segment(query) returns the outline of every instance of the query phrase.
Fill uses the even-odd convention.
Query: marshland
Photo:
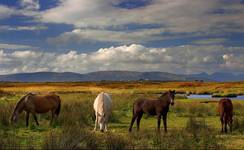
[[[216,101],[219,99],[188,99],[182,95],[191,93],[196,94],[217,94],[225,96],[232,95],[244,95],[244,82],[144,82],[82,82],[78,83],[74,82],[64,83],[12,83],[2,82],[0,85],[0,149],[100,149],[244,149],[244,101],[240,100],[232,100],[234,107],[233,128],[233,132],[221,133],[221,125],[217,109],[217,103],[200,103],[206,101]],[[60,114],[57,120],[51,125],[49,124],[51,113],[38,115],[39,126],[36,125],[33,117],[31,116],[28,128],[25,125],[25,113],[21,114],[16,124],[11,124],[10,119],[17,101],[28,92],[54,92],[60,96],[62,102]],[[157,98],[162,93],[169,90],[176,90],[175,105],[170,107],[168,115],[168,131],[166,134],[162,129],[159,134],[157,131],[157,121],[156,117],[144,115],[141,121],[141,126],[140,131],[136,131],[135,124],[131,133],[128,130],[132,115],[132,106],[134,101],[140,97]],[[113,100],[112,111],[108,126],[108,132],[103,133],[98,131],[93,132],[95,116],[94,117],[93,103],[97,95],[101,90],[110,93]]]

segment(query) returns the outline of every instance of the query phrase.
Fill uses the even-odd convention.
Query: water
[[[196,94],[192,94],[186,97],[189,99],[211,99],[212,97],[212,95],[200,95]]]
[[[233,98],[231,99],[244,100],[244,95],[240,95],[240,96],[235,97],[237,98]]]
[[[189,99],[221,99],[219,98],[212,98],[212,95],[204,95],[198,94],[200,95],[196,94],[192,94],[186,97]],[[239,96],[232,98],[229,99],[236,100],[244,100],[244,95],[239,95]]]

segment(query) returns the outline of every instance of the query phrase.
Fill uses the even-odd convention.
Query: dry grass
[[[43,92],[49,91],[70,93],[79,92],[88,92],[95,93],[103,90],[108,91],[112,93],[156,93],[164,91],[171,89],[175,89],[179,92],[195,93],[199,94],[204,93],[204,94],[208,93],[229,94],[238,94],[236,95],[244,94],[244,82],[228,82],[224,83],[214,82],[157,82],[153,83],[149,82],[82,82],[80,83],[7,83],[0,83],[0,90],[7,92],[16,93],[23,93],[31,91],[36,91]]]

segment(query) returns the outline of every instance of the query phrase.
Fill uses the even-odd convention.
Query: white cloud
[[[74,29],[74,30],[70,32],[66,32],[62,34],[57,37],[50,38],[49,37],[48,42],[56,44],[63,44],[71,42],[76,42],[78,43],[85,40],[92,41],[111,42],[125,43],[126,44],[141,42],[145,42],[165,39],[167,37],[163,37],[159,35],[162,31],[162,29],[150,29],[146,30],[128,31],[110,31],[106,30],[90,29]]]
[[[0,43],[0,49],[10,49],[14,50],[21,49],[29,49],[34,47],[28,45],[14,44]]]
[[[214,45],[223,43],[227,41],[227,39],[223,38],[210,38],[206,39],[196,40],[191,43],[195,44],[204,45],[209,45],[214,44]]]
[[[40,8],[39,1],[40,0],[21,0],[20,4],[24,9],[29,10],[38,10]]]
[[[0,5],[0,19],[3,19],[9,17],[13,14],[15,13],[14,9],[8,7],[3,5]]]
[[[181,33],[191,33],[191,36],[216,35],[226,34],[230,32],[239,32],[244,30],[244,22],[242,18],[244,18],[244,5],[242,5],[237,1],[228,2],[221,0],[181,0],[177,1],[167,0],[156,0],[143,7],[129,9],[116,7],[115,5],[122,2],[122,0],[108,0],[104,1],[98,0],[62,0],[58,6],[41,12],[38,18],[41,22],[54,23],[62,23],[74,25],[75,29],[72,31],[64,33],[55,38],[48,39],[53,43],[59,44],[63,42],[78,42],[87,40],[118,42],[126,44],[131,43],[140,43],[172,37],[176,34]],[[147,25],[151,24],[159,26],[151,29],[145,27],[139,30],[125,31],[128,24]],[[227,13],[218,14],[214,12],[220,9]],[[173,33],[173,35],[168,36],[161,35],[164,33]],[[112,31],[111,28],[116,29],[120,29],[120,31]]]
[[[0,26],[0,32],[3,31],[32,31],[45,30],[49,28],[46,26],[41,25],[31,26],[13,26],[4,25]]]
[[[20,58],[32,58],[40,56],[40,54],[36,53],[37,52],[26,50],[28,51],[14,51],[12,54],[13,57]]]
[[[72,31],[63,33],[56,37],[48,38],[51,43],[59,44],[69,42],[83,42],[87,40],[91,40],[105,42],[116,42],[124,44],[140,43],[171,38],[178,38],[186,36],[220,35],[227,34],[231,32],[242,32],[244,28],[244,5],[236,0],[229,2],[221,0],[180,0],[176,1],[168,0],[155,0],[142,7],[131,9],[121,8],[116,5],[124,1],[122,0],[60,0],[57,6],[46,10],[40,10],[39,0],[20,0],[19,3],[21,7],[19,8],[10,8],[6,6],[0,5],[0,19],[8,17],[12,15],[19,15],[32,17],[33,21],[38,21],[44,23],[57,23],[74,25],[74,30]],[[0,30],[10,30],[14,31],[25,30],[43,30],[47,28],[45,26],[28,26],[12,27],[4,26],[0,27]],[[127,30],[128,25],[132,24],[134,24],[136,29]],[[147,25],[155,25],[157,26],[148,28]],[[219,10],[223,11],[223,13],[215,13]],[[191,33],[189,34],[179,34],[181,33]],[[139,30],[136,26],[140,26]],[[201,43],[205,41],[197,41]],[[219,43],[224,41],[218,41]]]
[[[22,72],[45,71],[58,71],[62,72],[69,71],[82,73],[103,70],[120,70],[143,71],[159,71],[177,73],[189,73],[206,72],[210,73],[219,71],[226,72],[231,71],[237,73],[244,73],[244,61],[243,63],[244,54],[243,47],[225,47],[217,45],[199,46],[193,46],[189,45],[165,48],[147,48],[142,45],[132,44],[133,45],[103,48],[91,53],[80,53],[76,51],[70,51],[66,53],[60,53],[62,54],[47,52],[41,52],[28,50],[22,51],[5,52],[4,50],[0,50],[0,74]]]
[[[228,24],[232,22],[239,25],[244,26],[243,16],[244,16],[243,12],[244,6],[240,5],[236,0],[231,3],[227,3],[221,0],[182,0],[178,1],[166,0],[158,0],[152,1],[152,3],[142,8],[128,9],[115,7],[115,4],[120,3],[122,0],[108,0],[104,1],[98,0],[62,0],[59,6],[42,12],[40,20],[44,22],[59,23],[63,23],[75,25],[77,27],[91,27],[102,28],[107,27],[120,26],[134,23],[139,24],[158,24],[163,25],[165,29],[171,32],[196,32],[210,30],[214,28],[219,28],[219,24]],[[222,15],[217,14],[213,13],[217,9],[231,9],[239,13],[226,13]]]

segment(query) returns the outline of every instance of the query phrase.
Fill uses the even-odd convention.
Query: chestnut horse
[[[227,124],[229,125],[231,133],[232,131],[232,126],[233,118],[232,120],[233,114],[233,105],[230,99],[224,98],[223,100],[222,98],[219,102],[218,106],[219,116],[220,114],[220,119],[222,127],[222,128],[221,132],[225,131],[227,134]],[[223,129],[224,127],[224,131]]]
[[[166,133],[167,131],[167,115],[169,108],[170,104],[172,105],[174,104],[175,92],[176,91],[167,91],[158,98],[159,99],[154,100],[143,98],[141,98],[137,99],[133,105],[133,115],[129,129],[129,132],[131,132],[134,121],[137,120],[137,130],[139,130],[140,126],[140,121],[143,115],[143,113],[146,113],[153,116],[157,115],[158,123],[158,131],[160,131],[161,116],[163,117],[164,129]]]
[[[26,126],[28,126],[29,120],[29,114],[31,113],[33,116],[37,125],[39,125],[36,115],[36,113],[46,113],[50,111],[51,111],[51,118],[50,125],[52,122],[54,117],[57,118],[60,112],[61,102],[60,97],[53,93],[49,93],[44,95],[38,94],[28,93],[28,94],[22,97],[16,105],[16,106],[12,115],[11,120],[13,122],[17,122],[17,121],[19,114],[23,112],[24,110],[26,113]]]

